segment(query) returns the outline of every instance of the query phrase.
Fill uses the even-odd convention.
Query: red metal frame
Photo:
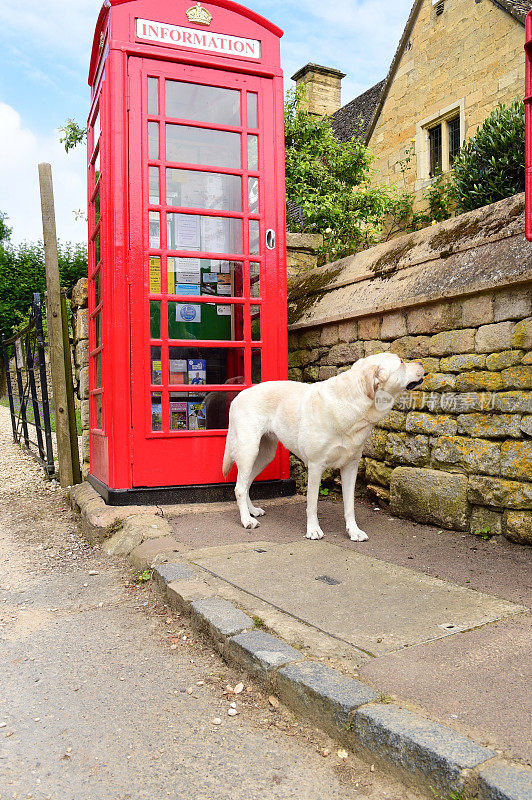
[[[168,340],[167,302],[191,302],[191,296],[168,294],[166,255],[166,214],[177,210],[166,203],[165,179],[166,171],[163,105],[162,93],[157,116],[147,114],[147,77],[158,77],[160,92],[164,93],[165,78],[241,91],[241,125],[232,127],[189,120],[193,127],[231,131],[241,135],[241,163],[239,169],[168,163],[171,168],[230,174],[241,178],[243,191],[242,211],[202,210],[178,207],[179,213],[242,219],[244,253],[202,253],[201,257],[242,262],[242,291],[220,302],[242,310],[243,328],[239,337],[229,341],[193,341],[196,348],[227,348],[227,352],[244,353],[244,384],[207,385],[206,391],[232,395],[251,384],[252,351],[261,351],[262,380],[287,379],[287,357],[283,91],[279,49],[280,29],[260,16],[229,0],[215,0],[202,5],[214,16],[210,29],[189,22],[185,14],[192,0],[111,0],[103,5],[96,28],[89,77],[93,97],[88,125],[89,280],[89,370],[91,475],[111,490],[130,490],[134,488],[218,484],[223,481],[221,466],[226,430],[169,431],[168,393],[191,392],[190,386],[168,384],[168,347],[191,345],[189,340]],[[134,19],[138,18],[261,41],[261,58],[238,58],[136,40]],[[259,140],[259,170],[247,169],[246,91],[258,94],[258,129],[249,129]],[[261,480],[285,480],[289,477],[288,454],[280,447],[275,459],[260,476]],[[148,206],[148,163],[159,167],[161,204]],[[148,209],[159,212],[161,239],[159,249],[148,249]],[[147,121],[159,123],[160,150],[158,159],[148,160]],[[150,294],[148,255],[161,255],[160,291]],[[259,213],[249,213],[247,206],[247,176],[259,178]],[[151,392],[161,392],[163,430],[151,430]],[[160,302],[160,339],[150,339],[149,300]],[[161,347],[161,383],[151,385],[150,346]],[[259,222],[260,254],[249,255],[247,219]],[[260,298],[250,295],[250,262],[260,264]],[[251,314],[260,310],[261,340],[251,339]],[[269,227],[276,232],[276,249],[267,250],[264,235]],[[171,251],[170,257],[198,257],[198,252]],[[213,303],[213,297],[193,296],[193,304]],[[95,163],[100,145],[100,178],[96,182]],[[98,118],[102,129],[99,144],[94,126]],[[181,119],[170,124],[188,124]],[[99,221],[96,202],[99,198]]]
[[[525,235],[528,240],[532,242],[532,105],[532,10],[527,14],[526,23],[525,64],[525,202],[526,206],[525,221]]]

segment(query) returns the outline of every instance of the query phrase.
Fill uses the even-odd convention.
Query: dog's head
[[[413,389],[420,385],[423,381],[425,373],[423,366],[418,362],[405,362],[397,355],[385,352],[373,355],[356,362],[356,366],[361,369],[366,396],[375,404],[376,409],[390,410],[396,397],[403,391]]]

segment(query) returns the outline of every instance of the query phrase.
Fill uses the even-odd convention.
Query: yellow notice
[[[151,256],[149,259],[149,283],[150,293],[154,293],[159,294],[161,291],[161,261],[160,256]]]

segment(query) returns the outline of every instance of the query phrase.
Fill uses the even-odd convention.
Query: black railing
[[[44,338],[40,294],[34,293],[28,325],[9,339],[2,338],[2,349],[14,442],[23,444],[42,464],[49,477],[55,474],[45,354],[46,343]],[[28,425],[34,428],[37,441],[31,439]]]

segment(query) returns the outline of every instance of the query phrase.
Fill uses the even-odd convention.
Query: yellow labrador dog
[[[256,528],[260,523],[254,518],[265,513],[262,509],[254,506],[248,496],[251,484],[273,458],[279,441],[308,466],[307,505],[307,539],[321,539],[324,535],[318,522],[317,503],[322,474],[326,468],[340,468],[345,518],[348,536],[354,541],[366,541],[368,535],[357,526],[354,514],[355,481],[364,443],[375,424],[389,412],[397,396],[405,390],[413,389],[422,383],[424,376],[423,366],[416,362],[405,363],[396,354],[380,353],[359,360],[348,370],[327,380],[311,384],[288,381],[273,381],[255,385],[241,392],[230,405],[229,425],[223,462],[223,473],[226,478],[234,461],[238,469],[235,493],[242,524],[246,528]]]

